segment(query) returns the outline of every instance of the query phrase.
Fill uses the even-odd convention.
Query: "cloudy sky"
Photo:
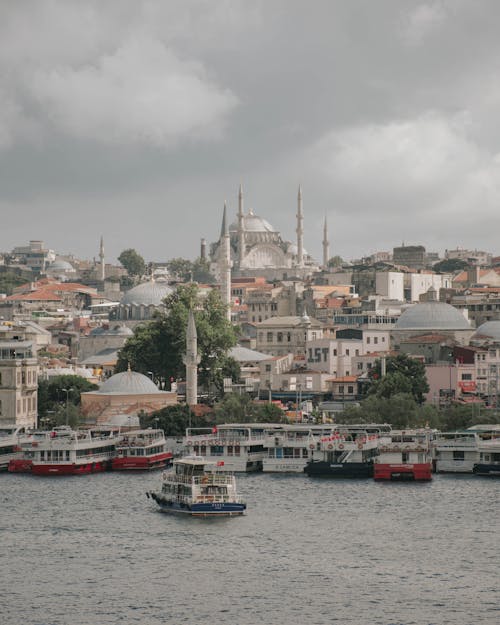
[[[0,0],[0,251],[39,238],[58,251],[88,258],[97,254],[101,232],[111,261],[125,248],[134,247],[148,260],[198,256],[200,237],[212,241],[218,237],[224,199],[232,216],[236,215],[238,183],[243,183],[246,206],[272,223],[288,240],[294,237],[297,186],[303,185],[306,249],[320,259],[323,219],[328,217],[331,253],[353,258],[402,244],[424,244],[430,252],[458,246],[499,252],[500,203],[500,3],[496,0],[114,0]]]

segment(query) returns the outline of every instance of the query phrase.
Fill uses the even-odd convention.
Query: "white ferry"
[[[262,462],[264,472],[292,472],[303,473],[305,465],[313,456],[315,450],[319,450],[321,439],[333,435],[336,426],[330,425],[281,425],[266,430],[264,440],[265,455]]]
[[[471,473],[475,464],[479,462],[479,454],[478,445],[480,438],[476,432],[466,430],[462,431],[440,433],[433,442],[433,453],[435,469],[436,473]]]
[[[371,428],[363,430],[361,426],[339,426],[332,436],[321,439],[319,445],[319,453],[306,464],[304,471],[309,477],[358,478],[374,477],[374,462],[379,453],[379,435],[375,432],[370,432]]]
[[[279,424],[271,424],[260,423],[256,424],[226,424],[220,425],[215,428],[187,428],[184,444],[187,454],[201,456],[213,461],[222,461],[228,470],[238,472],[262,471],[263,461],[266,454],[264,444],[268,430],[279,428]]]
[[[487,440],[481,440],[478,444],[479,458],[478,462],[473,465],[473,473],[477,475],[500,477],[500,437]]]
[[[13,424],[11,425],[6,424],[0,426],[0,472],[8,469],[10,463],[21,458],[23,454],[22,445],[27,443],[31,438],[24,427]]]
[[[93,428],[89,430],[79,430],[75,431],[66,426],[60,426],[45,434],[43,439],[31,442],[32,448],[27,452],[27,459],[31,461],[31,473],[35,475],[68,475],[85,474],[103,471],[111,468],[111,462],[116,454],[116,446],[119,440],[119,430],[112,428]]]
[[[112,470],[148,470],[165,467],[171,460],[173,456],[172,452],[167,448],[167,443],[163,429],[152,429],[135,430],[124,433],[118,442],[116,448],[116,455],[112,461]]]
[[[379,440],[379,454],[374,461],[374,480],[407,481],[427,481],[432,479],[431,430],[427,429],[411,430],[392,431],[389,436],[385,436]]]
[[[235,478],[233,474],[226,471],[222,462],[209,462],[200,456],[189,456],[174,460],[172,468],[163,473],[160,491],[150,491],[145,494],[150,497],[159,505],[162,511],[171,512],[202,517],[241,516],[244,512],[247,506],[237,494]]]

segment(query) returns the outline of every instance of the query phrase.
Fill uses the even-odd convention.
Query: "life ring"
[[[359,443],[357,447],[358,447],[359,450],[363,449],[363,444],[361,443]]]
[[[332,450],[333,449],[333,445],[331,444],[329,444],[328,447],[329,450]]]
[[[344,446],[342,443],[338,445],[338,448],[342,450],[343,448],[344,450]]]
[[[192,441],[190,440],[188,440],[186,444],[188,445],[192,445]]]
[[[314,444],[310,444],[309,447],[312,451],[315,447],[315,446]]]

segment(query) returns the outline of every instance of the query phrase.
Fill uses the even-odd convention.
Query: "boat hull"
[[[8,471],[12,473],[32,473],[32,461],[24,459],[14,459],[9,462]]]
[[[72,463],[48,464],[32,464],[31,474],[36,475],[43,476],[68,475],[80,475],[100,472],[108,470],[110,467],[110,461],[106,460],[79,464]]]
[[[378,481],[380,480],[393,481],[428,481],[432,479],[432,468],[430,463],[418,463],[408,464],[398,463],[376,463],[374,466],[374,479]]]
[[[486,464],[488,463],[480,464],[479,463],[474,465],[473,469],[473,473],[476,475],[495,477],[500,477],[500,464]]]
[[[217,517],[240,516],[244,514],[247,505],[243,503],[230,502],[224,503],[197,503],[189,504],[166,500],[155,493],[146,493],[151,496],[160,507],[162,512],[169,512],[177,514],[182,514],[190,516],[205,517]]]
[[[314,461],[308,463],[304,468],[304,472],[311,477],[349,478],[369,478],[373,477],[373,463],[354,462],[338,463],[323,461]]]
[[[134,457],[129,456],[121,457],[117,457],[113,459],[111,469],[119,471],[126,471],[130,470],[145,471],[163,468],[171,462],[172,458],[172,453],[168,452],[163,454],[158,454],[154,456],[146,457],[148,456]]]

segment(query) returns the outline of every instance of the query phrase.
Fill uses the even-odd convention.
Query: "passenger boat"
[[[500,438],[493,438],[490,440],[483,440],[478,444],[479,460],[473,467],[473,472],[475,475],[500,477]]]
[[[187,454],[198,455],[213,461],[222,461],[229,471],[240,472],[246,472],[261,471],[263,466],[263,460],[266,454],[264,444],[267,430],[278,428],[280,424],[226,424],[220,425],[215,428],[187,428],[184,445]]]
[[[33,441],[28,457],[31,462],[31,472],[35,475],[72,475],[93,473],[108,470],[111,466],[111,462],[116,454],[116,447],[118,440],[118,431],[112,428],[106,429],[95,428],[87,430],[73,430],[65,425],[46,433],[43,439],[38,441]]]
[[[479,436],[476,432],[466,430],[462,431],[440,433],[432,443],[435,471],[438,473],[472,473],[474,465],[479,462],[479,452],[478,448],[479,440]]]
[[[235,478],[233,474],[224,470],[222,462],[210,462],[199,456],[187,456],[183,458],[174,460],[172,468],[163,473],[160,491],[150,491],[145,494],[150,497],[159,505],[162,511],[205,517],[235,516],[242,515],[246,509],[246,505],[237,494]]]
[[[264,442],[265,454],[262,461],[264,472],[298,472],[303,473],[305,466],[318,448],[321,439],[333,435],[336,426],[330,425],[282,425],[268,429],[265,433]]]
[[[0,426],[0,471],[4,471],[8,469],[10,463],[14,461],[22,459],[23,452],[22,445],[29,441],[30,437],[26,432],[24,427],[13,424],[11,425],[7,424]]]
[[[432,462],[430,445],[431,431],[427,429],[419,430],[392,431],[390,435],[380,439],[379,453],[374,462],[374,480],[405,481],[426,481],[432,479]]]
[[[379,437],[376,433],[371,433],[357,429],[338,430],[334,435],[320,439],[319,452],[304,466],[304,472],[311,477],[358,478],[366,478],[373,477],[374,471],[374,461],[379,453],[378,449]]]
[[[112,460],[112,470],[149,470],[165,467],[171,460],[173,456],[172,452],[167,449],[167,444],[163,430],[159,429],[145,429],[143,430],[134,430],[123,434],[117,444],[116,450],[117,454]]]

